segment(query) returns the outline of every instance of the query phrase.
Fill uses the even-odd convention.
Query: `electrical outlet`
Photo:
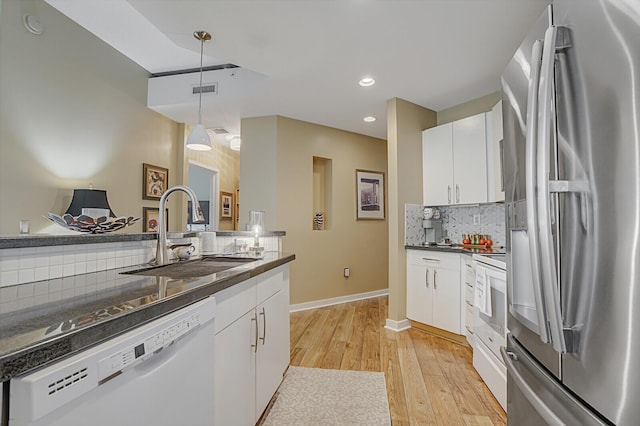
[[[346,267],[348,268],[344,268],[344,277],[348,278],[350,275],[350,268]]]
[[[480,215],[478,214],[474,214],[473,217],[473,224],[475,225],[479,225],[480,223]]]

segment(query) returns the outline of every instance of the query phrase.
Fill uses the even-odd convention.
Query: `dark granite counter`
[[[504,248],[480,249],[482,248],[469,248],[458,245],[447,245],[449,246],[441,245],[405,245],[405,249],[422,250],[432,251],[447,252],[471,255],[475,253],[505,254]]]
[[[216,231],[216,236],[225,237],[253,237],[256,235],[250,231]],[[260,233],[260,237],[281,237],[286,235],[286,231],[265,231]]]
[[[263,259],[248,262],[224,271],[202,277],[186,279],[122,274],[140,268],[140,265],[78,276],[85,282],[95,282],[95,274],[106,274],[117,282],[116,286],[90,295],[78,296],[6,314],[0,315],[0,382],[6,381],[17,375],[98,343],[202,299],[231,286],[294,260],[295,255],[272,252],[266,252]]]
[[[134,241],[154,240],[158,238],[156,233],[130,233],[82,234],[78,233],[76,234],[61,235],[39,234],[34,234],[7,236],[0,236],[0,249],[11,248],[24,248],[63,245],[87,244]]]

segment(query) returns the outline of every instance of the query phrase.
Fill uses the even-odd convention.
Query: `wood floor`
[[[386,296],[299,312],[291,313],[291,365],[320,368],[385,372],[392,423],[394,426],[407,425],[506,425],[506,414],[472,366],[472,351],[466,347],[415,329],[397,332],[383,328],[387,317],[388,300]]]

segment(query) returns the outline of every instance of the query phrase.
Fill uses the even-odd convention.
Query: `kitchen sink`
[[[194,260],[182,261],[175,263],[125,272],[122,274],[166,277],[176,279],[201,277],[220,272],[257,260],[253,258],[236,256],[227,257],[215,256],[209,256]]]

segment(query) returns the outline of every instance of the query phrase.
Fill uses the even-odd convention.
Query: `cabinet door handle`
[[[426,286],[428,289],[429,285],[428,278],[429,272],[429,268],[427,268],[425,272],[425,280]]]
[[[257,352],[258,344],[258,323],[257,314],[254,314],[253,318],[250,320],[253,322],[255,322],[255,335],[254,344],[251,345],[252,348],[254,348],[254,353]]]
[[[450,205],[451,201],[451,186],[449,185],[447,186],[448,196],[448,202]]]
[[[423,257],[422,259],[426,261],[436,262],[440,262],[440,260],[435,258],[433,258]]]
[[[434,289],[437,289],[437,270],[434,270],[434,274],[433,285]]]
[[[266,316],[265,309],[263,306],[262,311],[260,314],[263,318],[263,336],[259,338],[264,346],[266,339]]]
[[[460,192],[459,185],[456,184],[456,203],[459,203],[460,201]]]
[[[469,301],[465,301],[468,306],[472,308],[473,308],[473,306]]]

